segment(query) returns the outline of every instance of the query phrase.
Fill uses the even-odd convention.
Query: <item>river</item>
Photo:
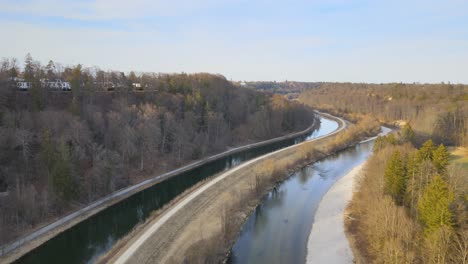
[[[182,173],[137,193],[105,209],[61,233],[20,258],[16,263],[93,263],[99,256],[108,252],[115,243],[126,235],[138,224],[146,220],[154,211],[159,209],[180,194],[200,181],[243,162],[267,153],[307,140],[331,133],[339,127],[335,121],[321,117],[320,128],[307,135],[274,143],[264,146],[253,148],[212,161],[201,166]]]
[[[293,175],[277,186],[277,188],[267,194],[246,221],[228,259],[229,264],[244,263],[305,263],[307,254],[307,244],[316,210],[322,198],[325,194],[336,181],[345,175],[353,168],[365,161],[371,155],[374,139],[364,141],[357,145],[296,171]],[[382,127],[383,133],[388,133],[390,129]]]

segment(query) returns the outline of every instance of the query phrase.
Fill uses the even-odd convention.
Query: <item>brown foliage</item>
[[[430,162],[424,161],[415,168],[414,176],[408,178],[407,192],[412,201],[401,207],[389,196],[384,193],[384,171],[391,153],[397,148],[406,157],[414,157],[415,148],[409,145],[397,146],[390,145],[385,147],[372,155],[365,166],[365,170],[358,181],[357,190],[353,196],[352,201],[349,207],[350,216],[346,224],[347,231],[351,237],[352,246],[359,263],[466,263],[468,250],[466,230],[468,226],[466,222],[466,209],[463,199],[463,195],[466,191],[466,185],[461,183],[464,175],[450,166],[447,177],[449,188],[454,191],[458,200],[453,205],[452,209],[458,220],[455,231],[451,227],[443,226],[433,232],[427,234],[423,233],[423,227],[418,220],[417,209],[414,208],[431,178],[435,174],[435,170]]]
[[[399,83],[377,84],[331,83],[326,83],[317,88],[307,90],[300,95],[299,100],[314,107],[343,115],[350,120],[365,115],[372,115],[382,122],[386,123],[395,124],[405,121],[411,123],[421,142],[431,136],[438,142],[466,146],[468,142],[468,124],[466,117],[468,113],[468,103],[467,99],[468,85],[438,84],[403,84]]]
[[[366,116],[358,120],[357,124],[348,126],[344,132],[337,135],[335,138],[333,143],[329,145],[329,150],[338,151],[343,149],[356,143],[366,137],[375,136],[380,130],[380,125],[378,121],[370,117]]]
[[[348,131],[339,133],[347,133],[346,137],[340,137],[339,134],[333,137],[339,137],[340,144],[336,144],[337,141],[332,137],[324,140],[325,143],[305,142],[288,151],[287,158],[283,158],[277,159],[273,156],[259,161],[251,169],[248,180],[248,187],[245,192],[232,190],[232,194],[229,199],[230,203],[221,208],[219,233],[206,239],[202,239],[191,247],[185,259],[189,263],[212,263],[214,258],[219,262],[223,261],[229,252],[230,246],[234,243],[241,226],[249,211],[253,210],[263,196],[275,186],[279,182],[289,176],[289,172],[324,157],[327,154],[333,153],[338,146],[348,146],[352,144],[343,140],[354,140],[355,143],[363,139],[363,135],[369,135],[370,128],[376,124],[373,122],[365,123],[359,127],[369,127],[368,133],[360,133],[359,129],[353,128]],[[331,144],[335,148],[330,148]]]
[[[8,73],[14,65],[8,61],[5,67],[0,67],[0,158],[0,192],[8,191],[5,197],[0,195],[0,215],[2,226],[10,232],[0,231],[0,245],[10,241],[23,232],[28,232],[40,224],[82,207],[121,188],[203,157],[225,150],[229,147],[266,139],[305,129],[316,118],[311,109],[283,98],[236,86],[222,76],[207,74],[144,74],[140,76],[133,74],[129,78],[119,72],[107,72],[79,67],[66,68],[63,72],[52,72],[53,77],[71,81],[74,87],[72,92],[48,91],[39,108],[35,107],[35,98],[29,91],[16,91]],[[52,176],[59,159],[61,144],[70,153],[63,170],[74,196],[64,202],[59,193],[65,193],[54,186]],[[36,81],[43,77],[44,67],[34,60],[28,76]],[[131,82],[141,82],[145,91],[132,91]],[[105,90],[106,82],[111,83],[117,87],[112,91]],[[43,140],[43,131],[49,131],[50,140]]]

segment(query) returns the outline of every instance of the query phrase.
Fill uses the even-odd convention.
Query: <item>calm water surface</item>
[[[321,124],[319,129],[308,135],[286,140],[268,145],[251,149],[216,160],[173,177],[135,194],[124,200],[114,205],[109,207],[84,221],[65,231],[19,259],[16,263],[65,263],[69,264],[78,263],[93,263],[101,255],[107,252],[118,240],[126,235],[137,225],[149,217],[152,212],[160,208],[187,189],[204,179],[238,164],[242,162],[279,149],[313,138],[330,133],[338,127],[337,122],[321,117]]]
[[[324,195],[337,180],[348,173],[351,169],[365,161],[371,153],[374,140],[369,140],[304,168],[296,172],[289,178],[268,194],[247,220],[238,239],[233,247],[228,263],[285,263],[289,264],[298,263],[305,263],[307,252],[307,244],[315,213],[319,203]],[[389,132],[388,128],[382,128],[384,133]]]

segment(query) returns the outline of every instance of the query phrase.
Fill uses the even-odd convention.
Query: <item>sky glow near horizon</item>
[[[80,63],[87,67],[98,66],[103,69],[146,72],[202,72],[219,73],[233,80],[245,80],[369,82],[439,82],[468,83],[468,1],[456,0],[439,1],[433,0],[420,1],[322,0],[260,1],[250,0],[201,0],[197,1],[179,0],[165,1],[153,0],[84,0],[80,1],[62,0],[0,0],[0,57],[16,57],[21,63],[28,52],[37,60],[45,64],[50,59],[65,65]]]

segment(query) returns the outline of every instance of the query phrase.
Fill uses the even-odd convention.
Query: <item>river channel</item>
[[[243,263],[305,263],[307,254],[307,244],[316,211],[322,198],[334,183],[368,158],[372,151],[374,139],[364,141],[357,145],[301,169],[297,171],[264,197],[262,202],[256,208],[246,221],[228,259],[228,263],[232,264]],[[382,133],[388,133],[390,129],[382,127]]]
[[[202,180],[234,166],[240,163],[276,150],[307,140],[331,133],[339,127],[336,121],[321,117],[320,128],[307,135],[253,148],[212,161],[201,166],[179,174],[133,195],[103,210],[91,217],[66,230],[17,260],[16,263],[93,263],[101,255],[109,251],[114,244],[130,232],[135,226],[148,218],[153,211],[157,210],[190,187]]]

